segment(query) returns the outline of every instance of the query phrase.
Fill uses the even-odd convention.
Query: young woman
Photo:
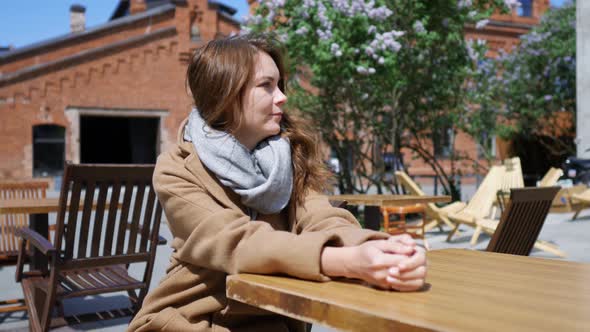
[[[181,127],[177,148],[158,157],[154,183],[173,235],[171,264],[159,286],[150,292],[129,327],[131,331],[304,331],[305,325],[301,322],[227,299],[225,295],[226,275],[238,273],[283,274],[308,280],[327,281],[334,276],[361,279],[376,287],[404,291],[416,290],[424,285],[426,257],[409,236],[391,237],[384,233],[361,229],[355,218],[347,210],[331,207],[327,197],[321,194],[327,179],[316,144],[297,120],[282,108],[285,103],[283,62],[276,42],[265,36],[243,36],[214,40],[197,50],[188,68],[187,77],[195,107]]]

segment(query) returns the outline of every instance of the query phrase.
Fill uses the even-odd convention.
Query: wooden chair
[[[539,182],[537,185],[539,187],[547,187],[554,186],[562,175],[563,175],[563,170],[558,168],[552,167],[551,167]]]
[[[446,241],[450,241],[452,237],[457,231],[461,224],[476,228],[471,241],[472,246],[475,243],[479,235],[476,222],[478,219],[482,219],[489,216],[503,177],[505,174],[505,166],[501,165],[502,166],[492,166],[486,176],[465,208],[455,213],[448,214],[449,219],[456,224],[455,228],[450,232]]]
[[[18,257],[18,250],[19,238],[16,233],[16,230],[23,227],[28,227],[29,223],[29,218],[27,214],[0,214],[0,266],[9,265],[15,265]],[[42,181],[28,180],[26,181],[20,181],[0,182],[0,200],[31,199],[45,198],[48,186],[48,182]],[[26,310],[24,303],[24,299],[11,299],[9,300],[0,300],[0,313],[20,311]]]
[[[553,199],[559,190],[559,187],[528,188],[512,189],[510,195],[510,200],[506,209],[502,215],[488,246],[487,251],[517,255],[528,256],[536,242],[550,208]]]
[[[46,331],[51,327],[98,317],[102,319],[131,315],[140,307],[150,284],[157,245],[159,241],[158,235],[162,212],[152,185],[153,165],[74,165],[67,163],[65,169],[59,201],[60,207],[57,217],[54,245],[28,227],[20,229],[21,242],[16,273],[17,280],[21,281],[29,318],[31,331]],[[52,318],[53,309],[62,299],[127,290],[132,307],[103,313],[64,318],[63,310],[58,310],[58,317]],[[49,271],[39,276],[22,277],[26,242],[42,252],[49,261]],[[142,275],[139,280],[128,274],[128,266],[133,263],[145,263]],[[92,211],[95,202],[96,210]]]
[[[418,238],[422,240],[427,251],[430,249],[427,241],[425,237],[425,225],[426,221],[425,214],[425,208],[424,204],[411,204],[413,205],[408,205],[392,207],[382,207],[381,211],[383,218],[383,230],[391,235],[408,234],[414,238]],[[421,215],[421,219],[419,223],[408,223],[406,216],[409,214],[416,214]],[[395,221],[390,220],[390,215],[398,215],[399,219]]]
[[[466,204],[462,202],[455,202],[440,208],[433,203],[424,204],[425,210],[425,221],[430,220],[424,227],[425,231],[428,231],[434,227],[438,226],[439,228],[446,224],[448,226],[452,229],[455,228],[455,224],[448,218],[448,214],[451,213],[457,212],[464,208]],[[398,180],[402,185],[410,194],[418,196],[425,196],[425,193],[421,189],[405,172],[397,171],[395,174]]]

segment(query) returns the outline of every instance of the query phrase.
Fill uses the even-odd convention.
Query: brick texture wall
[[[218,35],[227,35],[240,29],[235,22],[224,17],[204,0],[189,0],[186,5],[178,5],[172,11],[116,28],[19,55],[16,59],[0,60],[0,152],[0,179],[28,178],[32,176],[33,140],[33,126],[41,124],[59,125],[66,127],[66,159],[71,160],[75,157],[77,144],[74,132],[78,125],[70,122],[64,111],[69,108],[119,110],[168,111],[161,126],[159,150],[167,149],[173,144],[180,123],[190,111],[191,101],[184,85],[187,57],[198,45]],[[1,80],[11,74],[72,56],[77,58],[31,74],[7,82]],[[192,16],[202,35],[201,41],[191,41],[189,34]],[[139,5],[137,15],[144,13]],[[80,56],[80,52],[86,52],[90,56]],[[109,135],[109,128],[105,128],[104,135]],[[124,44],[117,47],[110,47],[115,43]],[[95,52],[102,48],[107,48],[105,52]],[[129,44],[130,39],[140,41]]]

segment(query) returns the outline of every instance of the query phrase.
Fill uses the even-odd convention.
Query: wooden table
[[[29,214],[29,227],[43,236],[47,238],[49,233],[48,226],[48,214],[58,212],[59,208],[59,198],[41,198],[37,199],[22,199],[0,200],[0,214]],[[32,269],[44,271],[47,269],[47,261],[44,255],[40,253],[35,249],[31,261]],[[96,204],[93,204],[93,209],[96,208]]]
[[[365,219],[365,228],[376,230],[380,230],[380,224],[381,218],[380,207],[392,207],[417,204],[451,202],[451,196],[426,196],[404,195],[380,194],[346,194],[344,195],[335,195],[329,196],[330,199],[335,200],[347,201],[349,205],[365,205],[364,215]]]
[[[425,291],[405,293],[377,290],[358,283],[344,281],[314,282],[285,277],[240,274],[227,277],[227,296],[232,299],[290,317],[347,331],[583,331],[590,331],[590,264],[500,254],[458,249],[433,250],[427,253],[429,268]]]

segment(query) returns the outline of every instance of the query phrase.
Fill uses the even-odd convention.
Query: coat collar
[[[200,181],[204,189],[208,191],[211,195],[223,205],[229,208],[244,210],[244,209],[240,203],[240,198],[238,194],[223,186],[215,175],[203,165],[195,150],[194,145],[190,142],[184,140],[184,128],[189,119],[187,118],[181,123],[177,138],[177,142],[182,154],[187,156],[184,163],[184,167]]]

